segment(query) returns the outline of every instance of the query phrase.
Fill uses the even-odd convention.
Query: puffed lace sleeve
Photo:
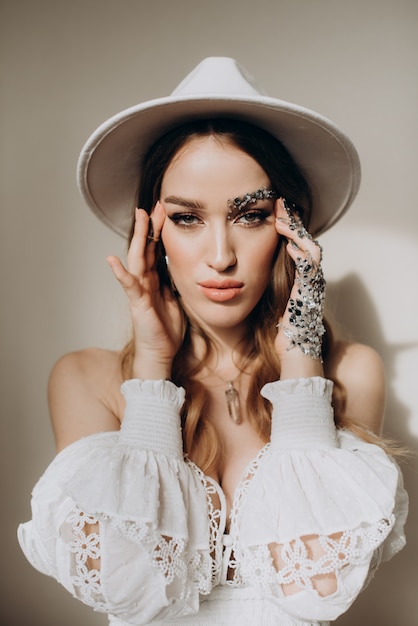
[[[285,611],[301,620],[333,620],[349,608],[380,561],[389,558],[402,548],[405,542],[403,530],[407,509],[407,499],[398,467],[378,446],[366,443],[347,431],[340,431],[335,428],[331,403],[332,382],[321,377],[280,381],[265,385],[261,393],[273,404],[271,445],[248,488],[237,522],[242,578],[260,586],[273,595]]]
[[[167,381],[151,381],[129,380],[121,386],[126,400],[125,416],[120,431],[89,436],[69,446],[57,456],[34,488],[32,502],[32,520],[19,527],[19,541],[26,556],[35,568],[57,579],[76,597],[97,610],[106,612],[132,624],[148,624],[151,620],[192,613],[197,610],[199,593],[208,593],[211,572],[206,497],[200,481],[183,458],[179,411],[184,400],[184,390]]]

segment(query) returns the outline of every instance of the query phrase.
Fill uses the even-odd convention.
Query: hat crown
[[[208,57],[201,62],[193,71],[188,74],[174,90],[170,95],[177,97],[186,97],[206,95],[211,96],[222,94],[231,98],[241,96],[257,96],[264,95],[263,90],[259,88],[254,79],[235,59],[227,57]]]

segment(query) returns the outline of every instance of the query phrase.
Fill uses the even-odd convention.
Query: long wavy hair
[[[295,205],[306,228],[309,229],[311,210],[311,192],[305,177],[285,147],[274,137],[260,128],[243,121],[228,119],[195,120],[168,132],[153,145],[144,159],[138,193],[138,205],[150,214],[160,196],[162,179],[173,158],[184,145],[194,137],[214,136],[240,149],[252,157],[265,171],[270,181],[270,185],[280,197]],[[248,327],[250,331],[244,340],[249,348],[246,361],[242,366],[242,372],[251,362],[251,373],[247,403],[247,409],[250,422],[264,440],[268,441],[271,428],[271,404],[260,395],[261,388],[265,383],[280,379],[280,361],[274,347],[277,320],[283,315],[294,281],[294,265],[280,239],[275,255],[269,284],[250,316]],[[198,379],[198,375],[207,363],[213,351],[212,343],[201,327],[196,326],[184,315],[186,331],[183,342],[174,358],[172,369],[172,381],[186,389],[186,398],[182,411],[182,428],[185,452],[191,455],[204,472],[210,472],[222,458],[222,443],[210,422],[205,419],[208,397],[205,388]],[[335,379],[333,404],[337,426],[358,430],[361,437],[367,439],[371,437],[345,416],[345,391],[340,382]],[[157,268],[161,284],[172,288],[166,263],[163,245],[161,241],[157,245]],[[134,346],[131,340],[122,352],[122,370],[125,378],[131,376]],[[198,364],[194,366],[192,337],[195,333],[202,337],[206,352]],[[325,320],[326,331],[323,342],[323,358],[325,363],[334,343],[330,324]],[[133,219],[131,238],[133,234],[134,223]]]

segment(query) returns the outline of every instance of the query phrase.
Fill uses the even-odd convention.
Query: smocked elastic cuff
[[[185,398],[185,391],[169,381],[159,380],[153,380],[145,381],[137,379],[132,379],[123,383],[121,389],[126,401],[126,407],[119,438],[120,443],[152,451],[155,453],[176,458],[183,458],[182,434],[180,424],[180,410]]]
[[[333,409],[331,404],[333,385],[332,381],[319,377],[291,379],[266,384],[261,390],[261,394],[273,403],[272,422],[271,445],[272,450],[280,451],[292,449],[324,449],[337,447],[337,441]]]

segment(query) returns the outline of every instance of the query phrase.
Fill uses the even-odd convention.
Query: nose
[[[224,272],[232,267],[236,264],[237,260],[235,251],[235,247],[232,240],[232,235],[229,231],[227,224],[218,224],[208,233],[207,254],[207,265],[219,272]]]

